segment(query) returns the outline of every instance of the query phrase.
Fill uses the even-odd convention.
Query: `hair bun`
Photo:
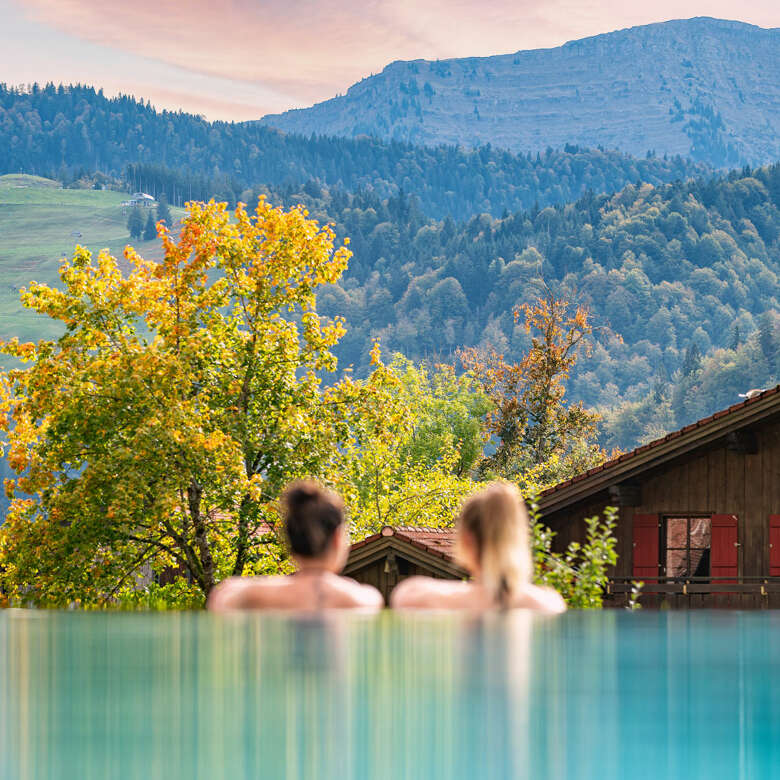
[[[311,480],[300,480],[289,485],[282,495],[282,503],[288,540],[293,553],[301,556],[314,557],[322,554],[334,532],[344,521],[344,513],[343,502],[340,497]]]
[[[290,507],[301,507],[308,502],[316,500],[320,492],[318,485],[312,482],[300,481],[289,488],[286,495],[287,502]]]

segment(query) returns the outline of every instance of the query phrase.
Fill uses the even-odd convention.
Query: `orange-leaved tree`
[[[526,333],[532,334],[530,350],[519,362],[508,362],[494,349],[469,348],[461,352],[462,363],[480,383],[493,405],[486,418],[487,430],[496,440],[496,450],[481,461],[480,470],[484,476],[494,475],[524,482],[530,487],[543,487],[570,476],[602,460],[605,454],[594,441],[599,416],[579,404],[567,404],[565,400],[566,382],[580,350],[588,348],[587,339],[592,332],[586,309],[554,296],[550,291],[535,303],[516,307],[514,314],[517,322],[523,314]]]
[[[222,204],[191,203],[176,238],[160,223],[165,258],[160,262],[145,260],[129,247],[125,252],[128,272],[105,250],[95,257],[81,247],[61,266],[61,290],[34,282],[23,295],[24,305],[64,324],[61,338],[35,344],[5,343],[1,349],[23,364],[0,375],[0,422],[11,467],[17,476],[5,484],[12,505],[0,533],[0,574],[11,597],[42,604],[103,603],[137,586],[138,579],[165,568],[182,572],[202,599],[221,577],[274,568],[255,542],[273,516],[273,501],[289,478],[322,473],[348,432],[345,410],[366,388],[346,377],[324,384],[323,375],[337,368],[332,349],[344,332],[343,322],[316,314],[315,288],[340,278],[351,254],[345,246],[335,248],[332,229],[308,218],[303,209],[279,210],[261,200],[253,214],[240,205],[232,216]]]

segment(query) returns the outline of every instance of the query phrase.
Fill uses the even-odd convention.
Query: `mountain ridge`
[[[246,188],[264,184],[273,187],[300,186],[311,180],[322,186],[353,191],[367,187],[384,199],[402,191],[416,195],[426,213],[437,218],[465,218],[485,210],[492,214],[571,200],[588,191],[610,192],[639,179],[653,183],[703,175],[709,167],[678,157],[635,158],[617,151],[588,150],[570,145],[543,155],[514,155],[498,149],[461,150],[454,147],[423,147],[401,142],[383,142],[373,138],[351,139],[289,135],[255,122],[239,124],[211,123],[186,113],[157,112],[147,104],[128,97],[108,98],[90,86],[32,85],[27,89],[9,88],[0,83],[0,174],[21,172],[46,175],[68,183],[89,171],[128,178],[134,189],[166,190],[171,203],[182,205],[183,199],[216,197],[234,204]]]
[[[309,107],[263,117],[260,121],[286,132],[352,137],[366,135],[427,145],[448,144],[475,146],[490,144],[517,152],[535,152],[567,143],[619,149],[638,156],[652,149],[658,153],[681,154],[721,167],[770,162],[780,157],[780,32],[780,28],[763,28],[736,21],[694,17],[619,30],[568,42],[559,47],[490,56],[437,60],[393,61],[380,72],[353,84],[345,94]]]

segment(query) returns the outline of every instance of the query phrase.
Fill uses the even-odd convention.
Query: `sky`
[[[414,0],[135,0],[0,0],[0,81],[14,85],[40,82],[85,83],[104,88],[107,94],[125,93],[150,100],[155,106],[201,114],[211,119],[246,120],[328,99],[395,60],[480,56],[557,46],[574,39],[641,24],[698,16],[733,19],[765,27],[780,27],[780,0],[654,0],[599,0]]]

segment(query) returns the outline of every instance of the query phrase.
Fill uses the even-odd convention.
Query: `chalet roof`
[[[403,526],[385,526],[379,532],[352,544],[351,550],[355,550],[380,539],[393,536],[400,540],[405,541],[428,552],[436,555],[448,561],[454,561],[453,551],[455,538],[455,528],[434,528]]]
[[[538,501],[540,509],[545,514],[556,511],[596,493],[690,452],[724,439],[730,434],[780,414],[780,384],[713,414],[619,456],[542,492]]]
[[[466,574],[454,559],[455,528],[435,528],[400,526],[384,526],[380,532],[369,536],[351,545],[349,561],[345,570],[347,574],[392,550],[441,575],[462,578]]]

